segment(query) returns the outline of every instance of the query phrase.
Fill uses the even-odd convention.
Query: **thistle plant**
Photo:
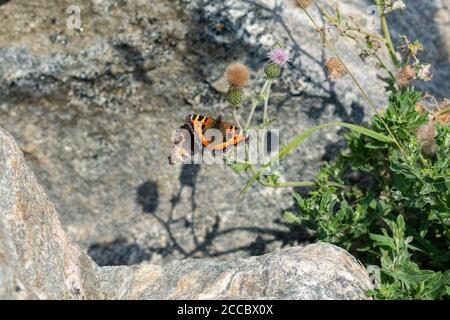
[[[430,65],[422,63],[419,57],[423,47],[418,41],[411,42],[405,35],[396,46],[391,38],[387,16],[393,11],[407,9],[403,1],[375,0],[382,29],[381,34],[375,34],[359,25],[353,18],[347,17],[338,9],[330,10],[316,1],[294,0],[295,7],[307,16],[318,33],[318,39],[332,54],[325,64],[330,80],[339,81],[343,77],[349,77],[374,115],[370,123],[363,126],[341,122],[335,122],[318,125],[300,133],[287,143],[268,161],[258,166],[248,161],[248,149],[245,162],[229,164],[236,171],[247,171],[252,175],[238,197],[242,197],[253,183],[272,188],[313,187],[305,195],[293,194],[298,210],[284,213],[286,223],[301,223],[314,231],[317,241],[326,241],[344,247],[363,262],[374,277],[375,289],[367,294],[377,299],[438,299],[450,297],[450,129],[450,104],[448,99],[438,99],[415,89],[413,81],[432,79]],[[242,86],[246,85],[244,67],[230,66],[227,73],[230,86],[227,96],[237,122],[244,132],[271,126],[269,102],[271,87],[282,82],[282,70],[288,67],[288,50],[281,44],[276,44],[268,51],[268,59],[264,69],[266,79],[260,91],[248,100],[243,97]],[[339,154],[335,160],[322,166],[314,181],[281,181],[280,176],[267,170],[288,155],[315,132],[332,126],[339,126],[349,129],[345,136],[347,149]],[[389,96],[386,109],[382,110],[370,97],[333,45],[340,37],[353,40],[362,60],[374,59]],[[327,26],[320,26],[308,11],[318,8]],[[238,112],[249,101],[251,106],[247,120],[241,123]],[[262,103],[263,122],[252,126],[254,113]],[[330,39],[329,27],[334,28],[337,39]]]
[[[229,65],[226,72],[227,76],[227,80],[229,85],[229,88],[227,94],[227,99],[230,104],[235,107],[241,105],[244,100],[244,96],[243,87],[248,84],[249,78],[249,73],[248,68],[244,65],[240,63],[235,63],[230,65]]]

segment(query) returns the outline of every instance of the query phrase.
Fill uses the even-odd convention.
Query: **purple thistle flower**
[[[286,64],[288,60],[288,53],[282,48],[273,48],[268,54],[270,61],[282,67],[284,67]]]

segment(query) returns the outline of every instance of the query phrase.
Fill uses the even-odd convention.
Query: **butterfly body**
[[[174,143],[172,153],[169,157],[169,164],[178,164],[184,162],[188,157],[193,155],[196,151],[195,144],[198,145],[197,149],[201,149],[201,153],[205,150],[211,151],[213,156],[221,152],[225,152],[230,148],[235,146],[242,141],[247,141],[248,137],[244,134],[242,134],[240,129],[236,126],[227,122],[223,122],[220,116],[216,118],[195,114],[186,116],[184,125],[177,130],[173,139]]]
[[[225,151],[230,147],[236,146],[239,142],[248,140],[248,138],[245,134],[241,134],[240,129],[235,125],[222,121],[220,116],[216,119],[206,116],[195,114],[193,114],[186,117],[186,122],[190,127],[195,135],[196,138],[204,149],[216,151]],[[211,129],[215,129],[217,134],[211,133]]]

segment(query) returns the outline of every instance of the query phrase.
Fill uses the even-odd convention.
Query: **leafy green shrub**
[[[378,281],[379,289],[371,293],[375,298],[415,298],[440,298],[450,293],[450,250],[450,154],[449,150],[450,138],[450,126],[437,124],[436,154],[431,157],[424,156],[422,148],[412,131],[427,122],[427,114],[421,114],[415,111],[415,105],[421,95],[416,92],[406,89],[392,94],[386,112],[381,116],[398,138],[408,155],[405,159],[394,145],[382,143],[369,137],[351,132],[346,137],[349,151],[339,155],[336,161],[321,168],[316,180],[319,187],[303,197],[295,192],[294,196],[300,211],[284,213],[287,222],[300,223],[315,231],[318,240],[332,243],[344,247],[369,265],[377,263],[380,265]],[[372,129],[378,132],[385,132],[378,116],[373,119]],[[335,181],[352,187],[344,189],[329,186],[328,181]],[[385,230],[386,225],[392,232],[392,236]]]
[[[361,50],[363,60],[372,55],[378,63],[378,68],[385,73],[381,78],[386,84],[386,90],[390,95],[386,110],[381,112],[345,64],[328,38],[327,29],[318,25],[306,9],[313,1],[304,2],[297,0],[295,5],[303,10],[321,36],[321,41],[335,56],[329,59],[324,66],[329,70],[330,79],[337,80],[344,76],[349,76],[375,114],[371,122],[365,127],[339,122],[318,125],[298,135],[281,149],[276,156],[259,168],[248,162],[229,164],[237,172],[250,171],[252,177],[243,189],[240,196],[255,182],[267,187],[313,187],[307,194],[292,194],[298,206],[298,211],[284,213],[285,222],[303,224],[315,232],[316,240],[332,243],[345,248],[363,262],[374,278],[375,289],[367,294],[377,299],[449,299],[450,295],[450,155],[449,99],[434,107],[423,107],[425,95],[411,87],[411,80],[430,80],[429,65],[419,63],[418,54],[423,48],[419,41],[411,42],[403,36],[399,56],[391,39],[386,14],[391,11],[403,7],[403,1],[374,0],[380,12],[380,24],[383,29],[383,35],[374,35],[365,30],[352,19],[346,20],[344,15],[336,8],[334,13],[330,13],[322,6],[317,7],[330,28],[334,28],[339,36],[351,38]],[[331,126],[341,126],[351,130],[345,136],[348,149],[337,156],[336,160],[323,166],[314,181],[283,182],[275,171],[271,171],[273,164],[279,162],[313,133]],[[274,78],[266,72],[267,79],[261,91],[252,100],[252,110],[243,131],[249,131],[253,114],[259,102],[264,100],[264,121],[255,129],[269,126],[268,111],[270,88],[275,78],[280,76],[279,71]],[[285,62],[288,57],[280,44],[276,44],[269,55],[273,65],[276,52]],[[383,49],[391,59],[390,63],[383,60]],[[239,122],[235,108],[233,112],[237,122]]]

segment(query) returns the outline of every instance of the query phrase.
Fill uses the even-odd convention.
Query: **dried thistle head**
[[[439,115],[437,118],[437,119],[441,124],[446,125],[450,125],[450,113],[444,113],[446,114]]]
[[[386,13],[397,10],[402,10],[406,9],[406,7],[405,3],[401,0],[385,0],[384,3],[385,11]]]
[[[437,135],[437,132],[434,121],[429,121],[428,123],[421,126],[416,129],[415,134],[417,140],[420,145],[421,143],[423,153],[427,155],[432,155],[436,153],[437,145],[435,139]]]
[[[416,112],[421,113],[425,112],[425,110],[426,110],[424,105],[420,102],[417,102],[415,106],[415,108]]]
[[[329,75],[329,79],[333,80],[337,80],[341,78],[346,72],[346,69],[344,65],[340,59],[336,57],[332,57],[327,60],[325,64],[327,70]]]
[[[439,114],[437,117],[437,119],[441,124],[446,125],[450,125],[450,111],[445,111],[447,112],[443,111],[449,107],[450,107],[450,100],[446,99],[444,99],[444,102],[438,107],[437,114]],[[440,114],[439,113],[439,112],[445,112]]]
[[[227,79],[229,85],[233,87],[239,88],[244,86],[248,83],[249,79],[249,72],[248,68],[244,65],[240,63],[234,63],[229,65],[226,71]]]
[[[294,6],[299,8],[302,9],[302,5],[306,8],[311,5],[314,1],[315,0],[292,0],[292,2]]]
[[[428,81],[432,80],[433,76],[433,75],[431,71],[431,65],[429,64],[422,64],[420,65],[419,66],[419,70],[417,73],[417,78],[424,81]]]
[[[415,110],[420,113],[429,112],[429,121],[436,121],[443,125],[450,125],[450,109],[449,111],[450,104],[450,100],[445,98],[444,100],[440,102],[432,95],[427,93],[422,97],[421,101],[417,102],[415,106]]]
[[[409,65],[406,65],[399,70],[396,76],[398,84],[403,87],[408,86],[411,80],[413,80],[416,76],[416,72],[413,66]]]

